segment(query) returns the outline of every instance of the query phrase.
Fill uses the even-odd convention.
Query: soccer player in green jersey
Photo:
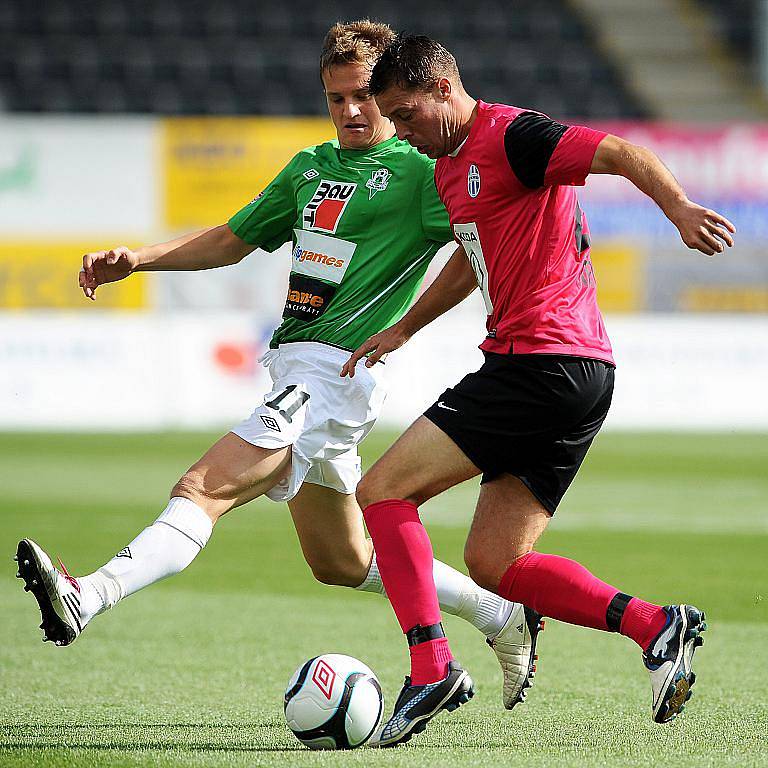
[[[79,281],[86,297],[93,299],[99,286],[144,270],[199,270],[235,264],[258,247],[270,252],[291,240],[292,264],[282,323],[274,333],[266,361],[274,385],[251,415],[218,441],[173,485],[170,501],[158,519],[94,573],[77,579],[57,570],[40,547],[27,538],[18,544],[19,574],[39,602],[45,637],[61,646],[71,644],[94,617],[141,588],[185,569],[207,543],[215,523],[228,511],[262,495],[288,503],[305,558],[318,580],[384,594],[375,559],[354,494],[361,473],[357,445],[373,426],[385,397],[380,367],[361,367],[355,379],[340,379],[338,370],[363,340],[395,323],[413,300],[430,261],[440,247],[453,239],[448,217],[435,189],[433,162],[396,138],[392,124],[382,116],[367,90],[371,66],[395,34],[385,25],[365,21],[333,26],[324,42],[320,70],[338,140],[301,150],[259,196],[225,224],[135,251],[122,247],[85,255]],[[504,704],[510,708],[522,698],[530,681],[539,616],[480,588],[464,575],[435,560],[435,581],[442,608],[471,622],[488,638],[504,670]]]

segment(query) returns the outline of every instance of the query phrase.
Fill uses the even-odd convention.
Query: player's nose
[[[349,118],[353,118],[357,117],[361,114],[361,110],[358,104],[352,102],[348,102],[345,107],[345,116]]]

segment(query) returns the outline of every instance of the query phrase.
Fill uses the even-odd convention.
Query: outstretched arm
[[[419,330],[461,302],[477,288],[477,280],[463,249],[459,245],[434,281],[411,308],[397,323],[381,332],[372,336],[357,349],[343,366],[340,375],[354,377],[356,363],[365,355],[369,355],[365,365],[370,368],[386,354],[400,347]]]
[[[611,174],[624,176],[641,191],[654,200],[668,218],[677,228],[685,244],[690,248],[698,250],[709,256],[722,252],[725,245],[732,248],[735,226],[721,214],[690,201],[682,188],[669,170],[652,151],[609,134],[598,144],[589,173]]]
[[[203,270],[237,263],[255,247],[233,234],[228,224],[186,234],[168,242],[142,247],[135,251],[124,246],[87,254],[83,258],[83,268],[79,275],[79,284],[87,298],[95,299],[95,291],[102,284],[120,280],[137,271],[180,270]]]

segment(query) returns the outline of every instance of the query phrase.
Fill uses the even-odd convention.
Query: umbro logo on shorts
[[[265,415],[260,415],[261,419],[265,425],[265,426],[274,431],[281,432],[280,427],[278,423],[273,417]]]
[[[126,547],[122,549],[114,556],[119,558],[122,557],[132,559],[132,555],[129,547]]]

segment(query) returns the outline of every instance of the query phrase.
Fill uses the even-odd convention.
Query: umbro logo
[[[319,172],[314,168],[310,168],[302,174],[306,180],[311,180],[319,176]]]
[[[260,415],[261,420],[262,420],[266,427],[274,431],[281,432],[280,426],[277,421],[273,417],[265,415]]]
[[[129,547],[126,546],[118,552],[115,556],[116,557],[123,557],[127,558],[132,559],[132,554]]]

